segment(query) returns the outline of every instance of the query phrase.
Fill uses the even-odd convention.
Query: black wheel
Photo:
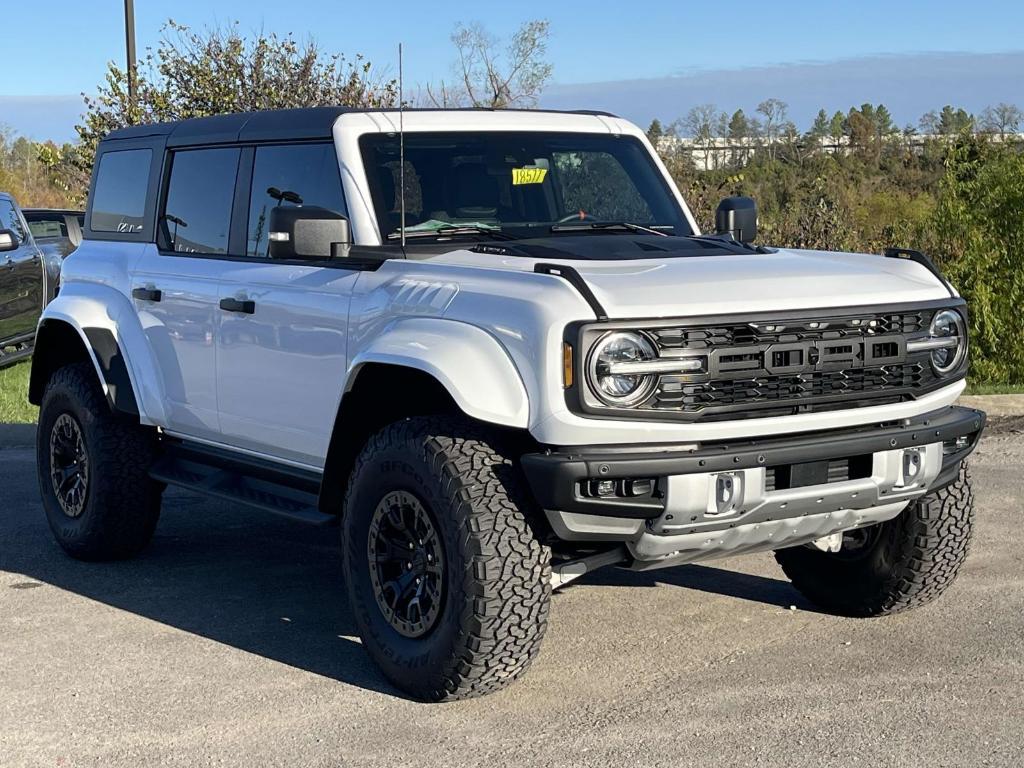
[[[844,534],[843,546],[837,553],[829,553],[807,546],[783,549],[774,553],[777,560],[796,588],[809,599],[826,610],[842,615],[864,617],[892,614],[925,604],[939,596],[952,584],[969,550],[973,523],[973,497],[967,465],[962,463],[957,481],[945,488],[914,501],[894,519]]]
[[[148,471],[155,455],[156,443],[155,432],[111,410],[102,392],[91,363],[79,363],[58,369],[48,383],[40,409],[37,437],[37,466],[40,491],[47,520],[58,543],[73,557],[89,560],[125,558],[136,554],[151,540],[159,515],[162,486],[149,478]]]
[[[418,418],[390,425],[370,439],[355,464],[346,497],[342,530],[346,586],[359,631],[367,651],[393,684],[420,700],[437,701],[467,698],[499,690],[522,674],[538,652],[546,627],[550,597],[550,550],[539,542],[529,521],[530,501],[517,467],[497,449],[495,437],[467,420],[442,418]]]

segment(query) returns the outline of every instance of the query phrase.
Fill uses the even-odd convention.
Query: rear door
[[[221,429],[226,443],[281,459],[316,466],[323,463],[346,372],[347,320],[350,296],[359,272],[340,259],[330,262],[281,261],[270,258],[268,244],[270,213],[275,206],[318,206],[346,215],[335,148],[330,142],[258,146],[248,149],[250,160],[243,163],[243,189],[246,247],[245,258],[232,261],[223,272],[221,299],[245,302],[247,312],[227,311],[221,312],[217,357]]]
[[[43,307],[44,277],[40,253],[29,234],[28,227],[11,200],[0,197],[0,228],[13,231],[20,244],[16,249],[0,254],[0,344],[7,343],[33,334]]]

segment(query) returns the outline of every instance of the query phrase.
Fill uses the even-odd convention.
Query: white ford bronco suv
[[[967,346],[965,304],[923,255],[898,249],[879,256],[772,249],[756,245],[756,209],[749,198],[726,198],[717,210],[717,234],[704,236],[642,131],[608,114],[469,110],[375,111],[317,108],[222,116],[116,130],[98,146],[82,246],[65,262],[60,291],[39,322],[29,398],[41,406],[37,446],[40,489],[51,530],[68,554],[83,559],[123,558],[139,552],[153,535],[165,486],[173,485],[317,524],[340,524],[346,590],[365,648],[395,686],[422,700],[456,699],[495,691],[521,675],[540,649],[553,589],[596,567],[660,568],[748,552],[772,551],[795,587],[826,611],[876,617],[925,603],[950,585],[967,552],[972,522],[971,486],[964,462],[984,429],[985,414],[953,405],[964,386]]]

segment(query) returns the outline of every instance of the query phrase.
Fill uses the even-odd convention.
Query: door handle
[[[234,298],[225,298],[220,300],[219,305],[222,310],[245,314],[254,314],[255,310],[255,301],[251,300],[242,300]]]
[[[152,302],[160,302],[162,298],[162,293],[159,289],[151,288],[139,287],[132,290],[132,297],[138,300]]]

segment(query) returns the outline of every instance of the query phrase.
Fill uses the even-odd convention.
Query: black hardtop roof
[[[164,136],[168,146],[181,146],[252,141],[322,139],[331,137],[333,125],[340,115],[348,113],[395,111],[395,108],[376,108],[372,109],[337,107],[328,106],[228,114],[188,119],[181,121],[133,126],[111,131],[103,140],[108,141]],[[579,114],[615,116],[605,112],[585,110],[570,111],[552,110],[503,110],[513,111],[562,112],[568,114]],[[498,111],[489,109],[439,109],[422,108],[405,110],[411,111]]]

